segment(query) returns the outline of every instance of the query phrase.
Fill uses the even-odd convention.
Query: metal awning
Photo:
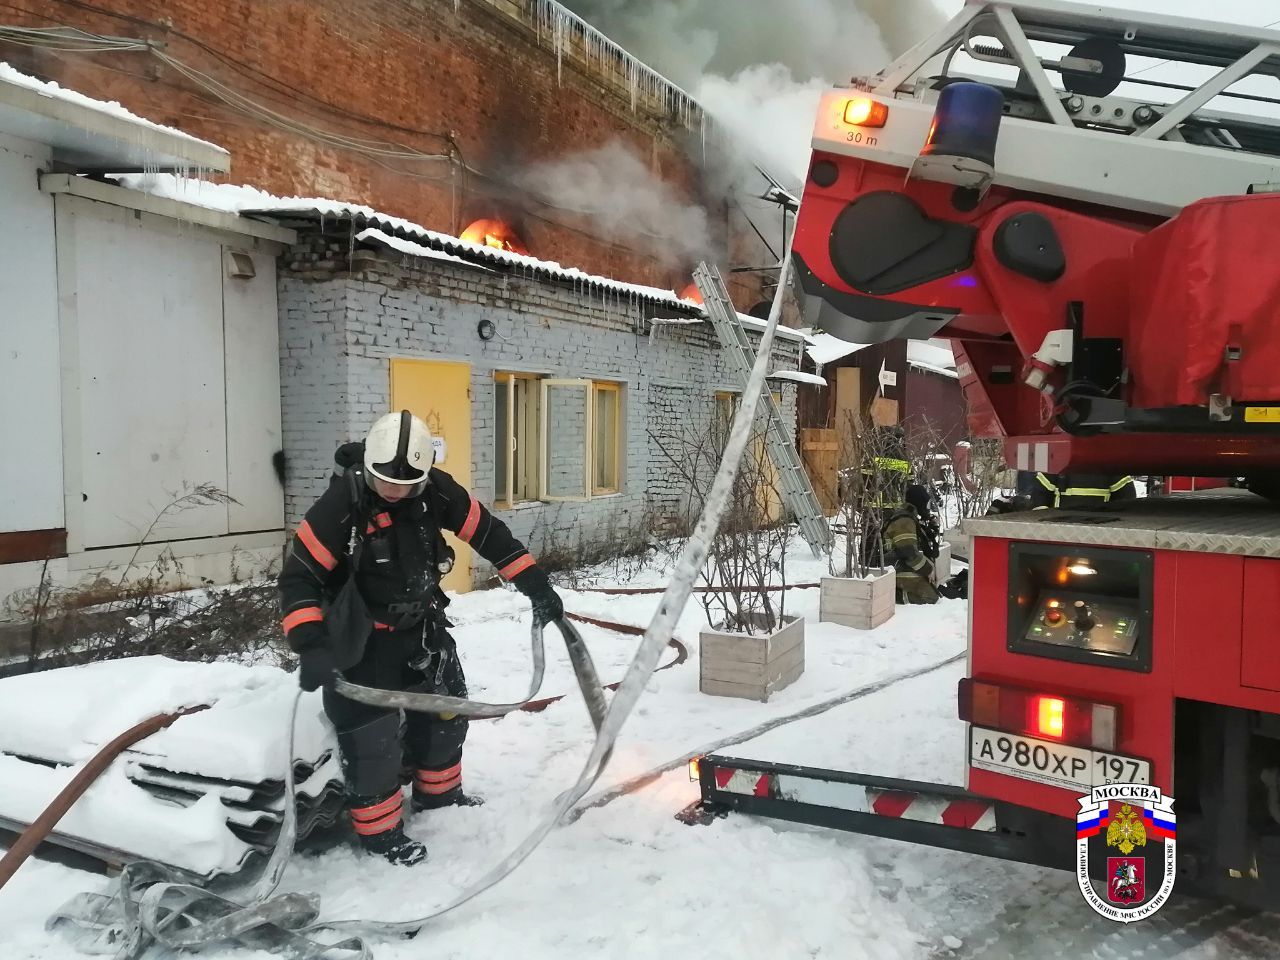
[[[150,170],[188,173],[195,169],[223,173],[230,169],[230,155],[225,149],[130,115],[125,111],[36,81],[22,82],[0,74],[0,132],[53,147],[53,159],[62,172],[124,172]]]

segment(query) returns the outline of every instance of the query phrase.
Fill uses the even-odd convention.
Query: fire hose
[[[99,930],[119,960],[134,960],[154,942],[176,949],[194,949],[229,940],[276,951],[295,960],[367,960],[373,956],[366,939],[416,935],[427,923],[465,904],[509,875],[588,792],[605,768],[618,735],[656,669],[706,561],[752,429],[791,267],[789,249],[784,257],[775,297],[725,450],[700,517],[612,703],[607,705],[585,646],[572,625],[558,622],[597,734],[592,749],[576,782],[556,798],[551,809],[523,842],[472,885],[423,917],[404,921],[349,920],[316,922],[320,907],[318,895],[294,893],[273,897],[292,853],[297,828],[292,763],[286,763],[284,818],[270,861],[243,906],[175,878],[173,869],[154,863],[131,864],[123,869],[113,897],[82,893],[49,922],[69,921]],[[395,694],[394,706],[488,717],[494,710],[518,709],[518,705],[482,703],[432,694]],[[534,628],[532,640],[538,684],[545,666],[541,630]],[[338,692],[360,698],[377,697],[388,692],[348,684]],[[299,694],[295,697],[290,727],[288,756],[292,758]],[[326,945],[311,938],[322,933],[343,938]]]
[[[365,960],[373,956],[362,935],[373,932],[411,934],[406,924],[355,921],[316,924],[320,903],[315,895],[289,894],[273,897],[295,846],[297,831],[297,806],[293,762],[299,692],[291,707],[282,822],[272,855],[243,905],[186,881],[172,868],[156,862],[138,861],[123,868],[113,896],[83,893],[76,896],[51,919],[51,926],[65,921],[93,934],[80,945],[94,952],[109,946],[120,960],[139,957],[154,943],[173,949],[192,949],[235,940],[246,946],[275,950],[298,960],[346,957]],[[541,688],[546,663],[543,629],[536,625],[531,633],[533,672],[527,697],[512,703],[496,704],[451,696],[374,688],[336,679],[332,686],[342,695],[379,708],[438,713],[447,712],[476,719],[500,717],[528,706]],[[580,634],[568,621],[557,621],[581,692],[597,732],[608,709],[594,663]],[[518,865],[519,850],[487,875],[494,878],[487,886],[483,880],[453,906],[459,905],[495,883]],[[325,945],[312,937],[329,930],[346,934],[340,942]],[[109,757],[91,777],[84,777],[80,793],[110,761]],[[595,775],[609,760],[606,752]]]

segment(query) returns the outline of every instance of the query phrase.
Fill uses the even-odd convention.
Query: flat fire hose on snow
[[[291,893],[273,897],[292,853],[297,830],[292,763],[286,764],[286,801],[280,834],[266,869],[249,891],[248,902],[243,906],[177,879],[174,870],[155,863],[139,863],[123,868],[114,896],[81,894],[50,920],[51,926],[63,920],[98,930],[97,952],[115,952],[118,960],[134,960],[154,942],[178,949],[193,949],[229,941],[277,952],[296,960],[368,960],[373,956],[366,938],[411,937],[431,921],[463,905],[509,875],[588,792],[605,768],[617,737],[656,668],[698,578],[725,509],[753,425],[791,267],[789,244],[771,310],[725,451],[701,515],[613,701],[608,707],[582,639],[568,623],[558,622],[597,733],[593,748],[576,783],[557,797],[549,812],[520,845],[468,888],[424,917],[403,921],[348,920],[316,922],[320,906],[317,894]],[[427,694],[396,694],[394,705],[387,699],[374,704],[491,717],[493,710],[517,710],[519,705],[483,703]],[[545,662],[540,630],[534,629],[535,681],[530,697],[536,694]],[[376,697],[391,693],[344,683],[338,692],[359,698]],[[298,699],[294,701],[288,757],[292,758]],[[327,945],[311,938],[323,934],[338,935],[339,941]]]

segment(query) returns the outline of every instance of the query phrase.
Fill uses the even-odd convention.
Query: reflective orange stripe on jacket
[[[312,557],[327,571],[333,571],[339,563],[334,556],[323,544],[315,534],[308,521],[304,519],[297,531],[298,537]]]
[[[309,606],[292,611],[283,618],[283,629],[286,636],[296,627],[305,623],[323,621],[323,612],[319,606]]]

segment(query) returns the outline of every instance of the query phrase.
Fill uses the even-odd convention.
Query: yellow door
[[[436,444],[436,467],[449,474],[463,486],[470,490],[472,459],[471,428],[470,364],[456,362],[392,359],[390,371],[392,409],[396,411],[407,409],[426,423]],[[444,589],[456,592],[468,592],[472,584],[472,555],[469,547],[460,543],[451,533],[445,537],[457,553],[455,567],[443,580]]]
[[[756,454],[763,466],[762,475],[762,483],[764,487],[764,498],[766,506],[766,516],[769,522],[777,522],[783,516],[783,507],[781,497],[781,481],[776,465],[767,451],[766,438],[763,434],[758,441],[760,449]],[[773,401],[781,410],[783,396],[778,392],[772,392]]]
[[[756,425],[760,432],[743,455],[743,464],[758,474],[760,504],[766,521],[775,522],[782,517],[781,483],[777,468],[767,450],[766,438],[763,431],[768,430],[763,416]],[[717,419],[717,435],[722,443],[726,441],[740,402],[740,393],[717,391],[715,395],[715,415]],[[771,391],[775,403],[781,408],[782,398],[780,393]]]

